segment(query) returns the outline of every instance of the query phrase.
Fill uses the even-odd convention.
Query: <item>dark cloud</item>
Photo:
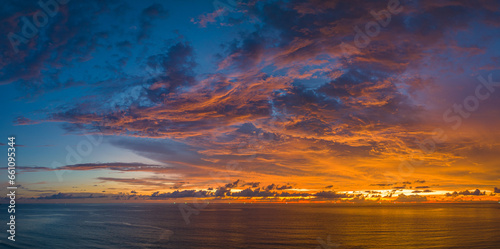
[[[258,188],[254,190],[250,189],[252,188],[248,188],[246,189],[238,192],[234,192],[229,195],[232,197],[261,197],[265,198],[278,197],[306,197],[311,195],[307,193],[294,193],[284,191],[280,192],[275,191],[271,191],[268,189],[262,189]]]
[[[415,188],[420,189],[427,188],[431,188],[428,186],[417,186]]]
[[[268,190],[261,190],[260,188],[253,190],[251,188],[247,188],[247,189],[237,192],[231,193],[231,196],[236,197],[273,197],[277,195],[277,192],[272,192]]]
[[[381,183],[379,184],[370,184],[370,186],[391,186],[395,184],[387,184]]]
[[[479,189],[474,190],[476,191],[471,192],[468,190],[462,191],[457,194],[461,195],[485,195],[485,193],[480,191]]]
[[[112,162],[113,163],[89,163],[70,165],[61,166],[56,168],[42,167],[37,166],[27,167],[20,167],[22,171],[28,172],[41,171],[71,170],[80,171],[95,170],[104,169],[108,170],[127,171],[138,171],[157,172],[161,172],[168,171],[170,167],[160,165],[139,163]]]
[[[396,200],[394,201],[399,202],[422,202],[427,201],[427,197],[423,196],[415,195],[408,195],[400,194]]]
[[[229,188],[223,187],[221,187],[217,189],[216,190],[213,195],[216,197],[223,197],[227,196],[231,194],[231,189]]]
[[[189,87],[196,83],[193,70],[196,65],[194,57],[193,48],[188,42],[179,42],[167,48],[164,54],[160,54],[148,57],[147,60],[146,65],[157,72],[158,76],[149,80],[150,86],[147,92],[149,99],[155,103],[163,101],[164,96],[165,96],[181,87]]]
[[[176,183],[175,183],[173,187],[170,188],[172,189],[178,189],[185,185],[186,184],[188,183],[185,182],[178,182]]]
[[[260,63],[262,59],[263,55],[265,51],[265,38],[258,32],[254,32],[245,35],[241,40],[237,40],[232,43],[228,45],[228,54],[219,66],[224,67],[236,68],[242,70],[246,70],[250,69]]]
[[[290,189],[294,188],[290,185],[283,185],[275,188],[277,189],[275,190],[282,190]]]
[[[261,182],[248,182],[246,183],[245,183],[241,186],[250,186],[251,188],[255,188],[259,187],[260,183]]]
[[[210,193],[206,191],[186,190],[181,190],[183,191],[176,190],[176,191],[168,193],[159,193],[159,191],[153,193],[150,197],[153,199],[158,199],[167,198],[165,199],[172,198],[177,198],[196,197],[206,197],[211,196],[211,193]]]
[[[153,22],[155,19],[168,17],[169,13],[161,4],[157,3],[155,3],[144,9],[141,14],[139,18],[139,32],[137,38],[139,42],[149,38],[152,32]]]
[[[272,190],[276,189],[277,185],[276,186],[273,182],[273,184],[271,184],[266,187],[265,186],[265,190],[269,191]]]
[[[238,183],[241,181],[239,179],[235,181],[236,182],[226,184],[225,187],[226,188],[230,188],[228,189],[233,188],[234,188],[238,187]]]
[[[446,196],[451,196],[455,197],[461,195],[468,196],[472,195],[475,196],[486,195],[486,193],[485,192],[481,192],[479,189],[475,189],[477,190],[470,192],[472,191],[467,190],[463,191],[458,191],[460,192],[454,191],[454,192],[450,194],[451,193],[446,193]]]
[[[94,196],[94,194],[76,194],[64,193],[58,192],[60,193],[56,194],[45,196],[38,197],[37,199],[78,199],[95,198],[106,198],[106,196]]]
[[[324,199],[335,199],[346,198],[350,198],[354,196],[355,195],[351,195],[343,193],[338,193],[334,191],[320,191],[313,195],[317,197],[317,198]]]
[[[63,67],[70,67],[74,63],[88,59],[90,54],[103,44],[102,37],[104,33],[98,28],[98,18],[90,18],[97,13],[107,13],[117,5],[115,1],[104,2],[98,1],[90,1],[80,2],[76,1],[59,6],[55,15],[49,18],[47,24],[36,29],[35,36],[26,39],[26,43],[19,45],[17,54],[11,45],[9,39],[1,39],[0,45],[5,48],[2,52],[0,63],[0,84],[16,83],[16,87],[28,96],[38,96],[48,91],[75,86],[77,83],[71,79],[67,80],[60,79]],[[6,2],[6,4],[0,13],[2,37],[6,37],[11,32],[24,37],[23,28],[27,20],[33,24],[32,14],[42,10],[36,1],[23,1],[23,3]]]

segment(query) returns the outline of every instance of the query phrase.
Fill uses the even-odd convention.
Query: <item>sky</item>
[[[459,201],[481,199],[500,199],[499,131],[500,79],[500,1],[347,1],[337,0],[247,1],[227,0],[205,1],[86,1],[44,0],[39,1],[7,1],[0,11],[0,107],[2,111],[0,148],[7,150],[8,136],[16,136],[17,182],[22,198],[38,200],[117,198],[145,200],[185,198],[196,196],[213,199],[308,200],[432,200]],[[0,160],[7,161],[6,153],[1,153]],[[0,177],[7,179],[6,171]]]

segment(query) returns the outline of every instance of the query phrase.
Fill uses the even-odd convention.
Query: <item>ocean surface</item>
[[[188,225],[177,204],[19,204],[16,213],[16,242],[7,241],[7,231],[0,243],[0,248],[201,248],[375,248],[500,248],[500,204],[390,204],[366,206],[361,205],[315,204],[211,204],[190,215]],[[6,210],[6,205],[0,207]],[[8,229],[5,223],[4,230]]]

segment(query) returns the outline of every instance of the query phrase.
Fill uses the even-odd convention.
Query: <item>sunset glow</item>
[[[32,18],[43,7],[23,0],[2,10],[2,57],[0,61],[3,148],[7,149],[9,136],[16,136],[17,183],[22,191],[19,201],[32,202],[231,202],[311,202],[326,203],[463,202],[500,202],[499,131],[500,82],[499,65],[500,60],[499,1],[402,1],[234,1],[222,8],[215,8],[210,1],[121,2],[77,1],[59,5],[43,26]],[[31,39],[25,25],[40,25]]]

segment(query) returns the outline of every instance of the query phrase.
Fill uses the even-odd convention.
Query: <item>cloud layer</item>
[[[343,190],[388,187],[393,183],[425,179],[446,189],[478,185],[492,187],[500,178],[500,169],[495,156],[500,152],[499,133],[492,127],[500,121],[496,109],[500,101],[493,91],[477,108],[468,108],[467,96],[477,94],[478,76],[498,78],[498,27],[499,3],[490,1],[291,1],[241,1],[234,9],[207,11],[186,18],[190,28],[220,36],[231,32],[230,40],[221,38],[218,49],[207,55],[199,40],[210,39],[203,36],[183,36],[183,29],[175,30],[176,38],[159,38],[162,28],[176,10],[174,6],[150,2],[138,9],[131,3],[88,1],[60,5],[58,13],[16,53],[8,40],[2,39],[1,84],[12,84],[25,93],[22,97],[35,101],[52,92],[68,91],[70,96],[40,110],[35,116],[23,115],[16,118],[15,125],[60,124],[70,134],[103,133],[112,146],[154,161],[157,165],[138,163],[87,163],[46,170],[106,170],[128,172],[144,172],[154,175],[172,173],[182,176],[184,183],[176,188],[195,188],[168,193],[165,197],[191,195],[209,187],[222,187],[219,183],[243,179],[250,188],[229,195],[243,197],[258,196],[278,197],[293,186],[318,190],[328,186]],[[4,32],[22,32],[21,17],[30,15],[41,8],[28,2],[7,5],[0,13]],[[114,177],[98,177],[103,182],[146,185],[147,177],[124,181]],[[334,192],[317,192],[316,197],[327,198],[338,195]],[[214,195],[228,195],[227,189],[219,188]],[[171,188],[171,184],[153,182],[160,188]],[[121,13],[128,13],[135,18],[123,21]],[[458,130],[452,126],[458,117],[462,121]],[[212,57],[212,64],[207,64],[205,57]],[[415,186],[422,191],[430,186]],[[399,198],[415,200],[410,195]],[[225,29],[217,34],[214,28]]]

